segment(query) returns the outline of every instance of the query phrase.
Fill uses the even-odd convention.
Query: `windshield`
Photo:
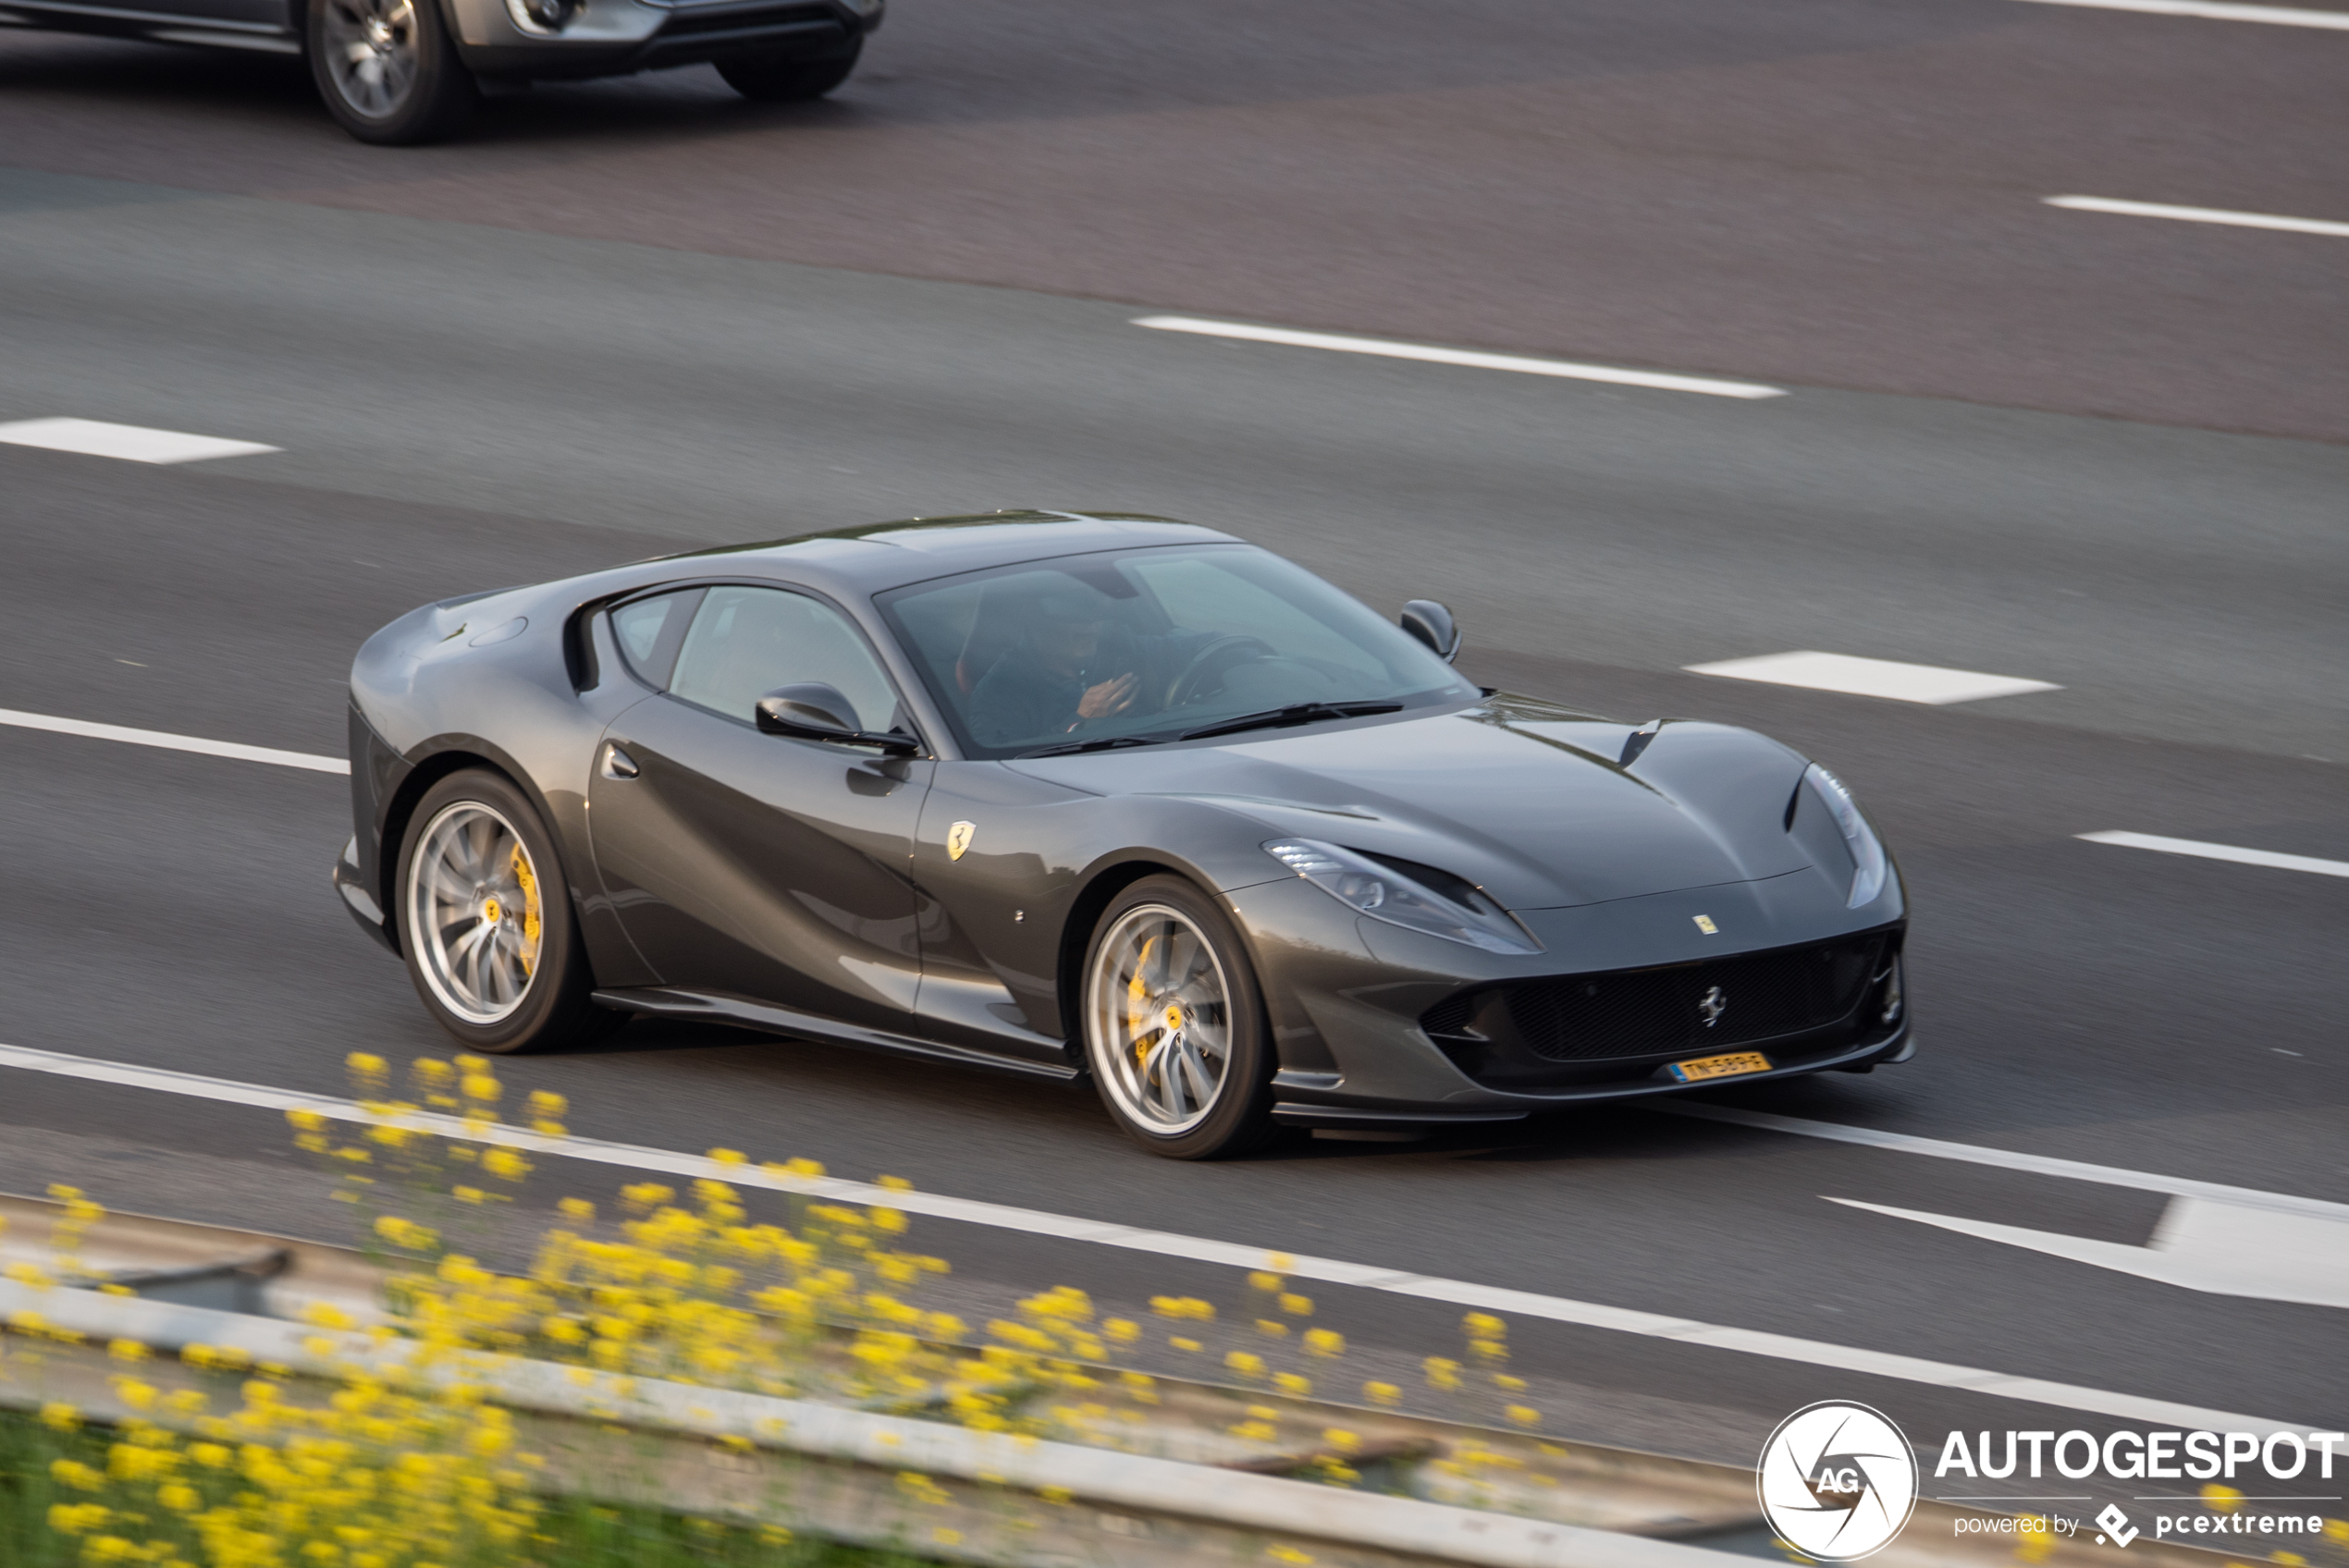
[[[1168,739],[1231,718],[1300,704],[1371,703],[1411,706],[1474,697],[1477,692],[1420,643],[1347,594],[1290,562],[1247,545],[1202,545],[1076,556],[966,575],[886,594],[879,599],[971,757],[1004,757],[1048,747]]]

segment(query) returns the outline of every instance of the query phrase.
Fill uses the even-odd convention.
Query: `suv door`
[[[860,630],[838,608],[810,594],[777,587],[719,584],[637,601],[612,611],[615,636],[639,676],[664,692],[624,711],[605,733],[590,789],[590,837],[606,895],[648,965],[667,986],[734,995],[873,1027],[903,1027],[914,1004],[919,974],[916,902],[907,876],[915,829],[934,764],[760,732],[754,721],[756,698],[781,686],[821,680],[849,699],[860,728],[881,732],[906,721],[894,686]]]

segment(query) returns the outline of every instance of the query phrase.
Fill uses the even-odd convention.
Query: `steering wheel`
[[[1260,638],[1245,634],[1225,634],[1213,637],[1197,650],[1169,684],[1163,707],[1172,708],[1184,706],[1204,693],[1196,688],[1203,686],[1209,673],[1219,674],[1232,663],[1246,662],[1238,659],[1225,660],[1224,655],[1243,651],[1248,658],[1277,656],[1274,649]]]

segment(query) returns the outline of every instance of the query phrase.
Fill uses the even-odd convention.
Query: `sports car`
[[[405,963],[427,1011],[473,1051],[557,1049],[638,1015],[694,1019],[1063,1081],[1089,1076],[1110,1115],[1145,1149],[1180,1158],[1236,1153],[1281,1125],[1397,1134],[1693,1087],[1902,1061],[1913,1052],[1901,973],[1906,895],[1879,836],[1834,774],[1755,732],[1700,720],[1619,721],[1470,683],[1452,666],[1461,638],[1445,606],[1415,599],[1391,622],[1306,570],[1224,533],[1155,517],[1032,511],[916,521],[673,557],[425,606],[376,632],[355,657],[349,728],[355,832],[333,875],[350,912]]]

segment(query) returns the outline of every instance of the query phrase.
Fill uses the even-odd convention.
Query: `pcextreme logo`
[[[1889,1419],[1869,1406],[1839,1402],[1820,1402],[1799,1410],[1779,1425],[1765,1443],[1757,1465],[1757,1493],[1764,1513],[1779,1537],[1803,1556],[1824,1562],[1848,1562],[1866,1557],[1892,1541],[1909,1520],[1918,1495],[1918,1468],[1908,1439]]]

